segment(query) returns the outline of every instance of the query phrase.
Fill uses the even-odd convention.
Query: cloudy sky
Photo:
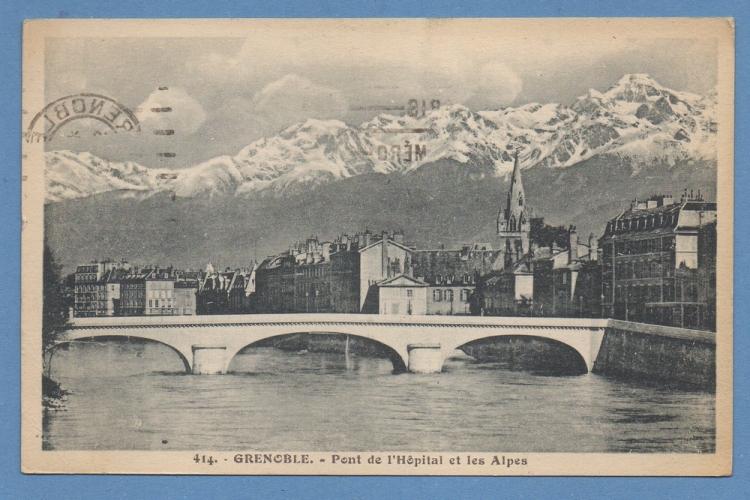
[[[117,138],[92,135],[96,124],[77,120],[78,137],[70,137],[70,124],[46,146],[50,149],[84,150],[115,161],[132,160],[147,166],[183,168],[219,155],[233,155],[251,142],[307,118],[338,119],[357,126],[379,112],[360,109],[375,106],[403,106],[412,98],[464,104],[477,111],[534,102],[571,104],[590,88],[605,92],[626,73],[645,73],[669,88],[703,94],[717,85],[717,46],[711,42],[686,39],[635,39],[609,35],[596,37],[558,37],[539,32],[529,37],[507,36],[487,30],[467,33],[456,30],[382,30],[378,31],[350,30],[339,31],[286,29],[258,30],[243,37],[219,38],[48,38],[45,50],[47,101],[82,92],[105,94],[136,110],[142,126],[142,134],[118,134]],[[156,136],[153,129],[175,129],[174,136]],[[171,107],[172,113],[151,113],[150,108]],[[175,158],[160,158],[156,152],[175,152]]]

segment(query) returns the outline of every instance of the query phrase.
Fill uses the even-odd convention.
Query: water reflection
[[[630,384],[593,375],[550,377],[498,369],[498,365],[477,363],[469,359],[448,359],[442,375],[393,374],[390,360],[334,353],[288,352],[268,347],[247,349],[233,359],[228,376],[187,376],[181,360],[171,349],[157,344],[91,343],[74,345],[55,354],[51,375],[71,391],[63,411],[48,412],[45,422],[45,448],[72,450],[102,449],[141,450],[239,449],[292,451],[369,450],[525,452],[713,452],[715,445],[715,420],[714,395],[668,387]]]

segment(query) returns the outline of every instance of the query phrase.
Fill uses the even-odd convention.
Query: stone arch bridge
[[[392,349],[394,371],[409,371],[417,373],[436,373],[442,370],[443,363],[457,348],[476,340],[500,336],[525,336],[549,339],[568,345],[579,354],[590,372],[598,354],[608,321],[604,319],[448,316],[401,316],[346,314],[288,314],[282,315],[162,316],[75,318],[62,343],[93,338],[136,338],[154,341],[167,345],[180,355],[188,372],[195,374],[225,374],[233,357],[245,347],[267,338],[296,333],[344,334],[371,339]]]

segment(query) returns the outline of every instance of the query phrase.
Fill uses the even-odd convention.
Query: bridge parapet
[[[605,328],[611,320],[605,319],[530,317],[470,316],[435,316],[352,314],[286,314],[280,315],[266,314],[246,315],[204,315],[182,316],[142,316],[74,318],[71,322],[72,329],[81,328],[102,327],[106,328],[133,327],[210,326],[277,324],[297,324],[320,325],[338,324],[359,325],[407,325],[445,327],[458,326],[472,327],[523,326],[532,327]]]

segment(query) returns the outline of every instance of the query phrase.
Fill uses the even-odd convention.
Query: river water
[[[185,376],[183,364],[173,350],[158,344],[112,343],[78,343],[54,354],[50,374],[70,392],[61,410],[45,412],[44,449],[71,450],[385,451],[564,452],[662,452],[703,453],[715,450],[715,395],[654,385],[635,385],[595,375],[556,377],[504,370],[493,364],[482,364],[469,359],[447,360],[443,373],[435,375],[393,374],[390,360],[325,353],[288,352],[270,348],[249,348],[235,357],[226,376]]]

